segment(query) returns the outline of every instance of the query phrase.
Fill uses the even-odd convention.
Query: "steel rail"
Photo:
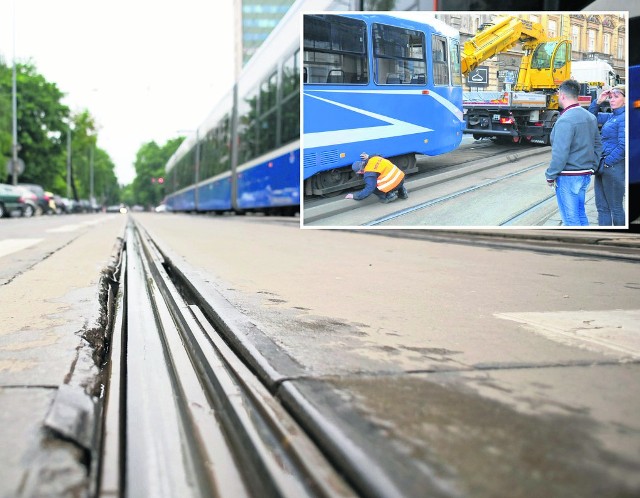
[[[507,219],[500,223],[499,226],[519,226],[517,225],[521,220],[525,219],[533,214],[538,212],[542,209],[547,208],[551,204],[555,206],[556,198],[555,191],[553,193],[544,198],[532,205],[522,210],[516,214],[511,216]],[[544,217],[540,219],[544,222]]]
[[[408,208],[400,210],[385,216],[370,221],[362,224],[362,226],[375,226],[401,217],[414,212],[419,211],[464,195],[495,184],[505,180],[528,172],[540,167],[543,163],[541,162],[497,178],[466,188],[429,200]]]
[[[126,361],[123,369],[125,380],[116,382],[127,388],[121,395],[120,404],[126,406],[126,417],[121,427],[112,433],[119,434],[124,461],[119,479],[103,469],[107,489],[119,481],[122,496],[187,497],[351,497],[355,494],[294,420],[245,365],[233,354],[195,303],[186,303],[166,270],[162,256],[144,230],[131,223],[127,229],[125,286],[122,312],[126,318],[123,332]],[[119,447],[105,438],[105,447]]]

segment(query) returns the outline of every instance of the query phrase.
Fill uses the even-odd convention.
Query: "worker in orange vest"
[[[394,202],[399,197],[403,199],[408,199],[408,193],[404,183],[404,172],[388,160],[379,155],[369,156],[366,152],[360,155],[361,160],[353,163],[352,168],[355,173],[363,175],[365,183],[364,189],[354,193],[350,193],[345,196],[346,199],[361,200],[374,193],[382,203]]]

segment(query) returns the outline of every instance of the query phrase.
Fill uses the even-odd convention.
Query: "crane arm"
[[[497,19],[496,23],[479,31],[474,37],[464,43],[461,58],[461,68],[463,74],[467,74],[484,61],[503,51],[507,50],[518,42],[535,43],[547,40],[543,27],[540,24],[510,16]]]

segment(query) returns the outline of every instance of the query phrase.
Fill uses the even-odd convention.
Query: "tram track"
[[[366,199],[354,205],[353,201],[339,199],[305,202],[303,209],[303,221],[306,226],[374,226],[400,219],[410,213],[414,213],[462,197],[466,194],[496,184],[501,180],[511,178],[512,171],[508,171],[500,178],[495,177],[488,183],[485,177],[492,171],[504,166],[508,168],[521,162],[530,166],[537,156],[548,153],[550,149],[536,147],[515,149],[511,147],[480,143],[479,145],[469,144],[461,149],[437,158],[425,158],[426,162],[421,165],[421,173],[413,175],[405,181],[409,190],[411,206],[396,213],[397,203],[372,208],[371,204],[377,205],[376,199]],[[500,220],[494,220],[489,225],[500,226],[502,222],[507,222],[524,208],[518,208],[512,213],[505,213]],[[466,181],[476,175],[477,181]],[[528,204],[539,203],[539,198]],[[437,226],[451,223],[435,223]],[[520,168],[525,172],[530,170],[524,168]],[[538,162],[537,167],[544,163]]]
[[[387,222],[396,220],[408,214],[428,208],[463,196],[469,193],[489,187],[493,186],[501,182],[534,170],[545,164],[541,162],[502,176],[498,178],[492,179],[476,185],[458,190],[448,194],[415,205],[363,224],[363,226],[376,226]],[[506,221],[512,221],[518,218],[545,203],[550,198],[548,197],[532,206],[522,211],[517,215]]]
[[[281,404],[231,349],[206,317],[197,302],[186,302],[173,279],[162,255],[149,236],[141,227],[131,223],[127,229],[121,289],[116,307],[119,315],[113,335],[111,370],[105,416],[104,454],[101,487],[103,496],[118,489],[120,495],[166,497],[182,496],[347,497],[355,494]]]

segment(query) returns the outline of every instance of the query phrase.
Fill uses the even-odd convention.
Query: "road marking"
[[[47,229],[46,232],[49,233],[61,233],[72,232],[82,227],[84,225],[78,224],[71,224],[69,225],[65,225],[55,228]]]
[[[514,321],[524,324],[531,328],[536,332],[552,340],[573,346],[603,353],[616,353],[640,359],[640,310],[611,310],[609,311],[572,311],[560,312],[496,313],[495,317]]]
[[[84,227],[88,227],[102,223],[108,220],[108,218],[99,218],[91,220],[85,221],[79,224],[71,224],[65,225],[55,228],[47,229],[46,232],[49,233],[63,233],[72,232]]]
[[[14,252],[20,251],[32,246],[42,241],[44,239],[9,239],[5,240],[0,240],[0,257],[5,256]]]

